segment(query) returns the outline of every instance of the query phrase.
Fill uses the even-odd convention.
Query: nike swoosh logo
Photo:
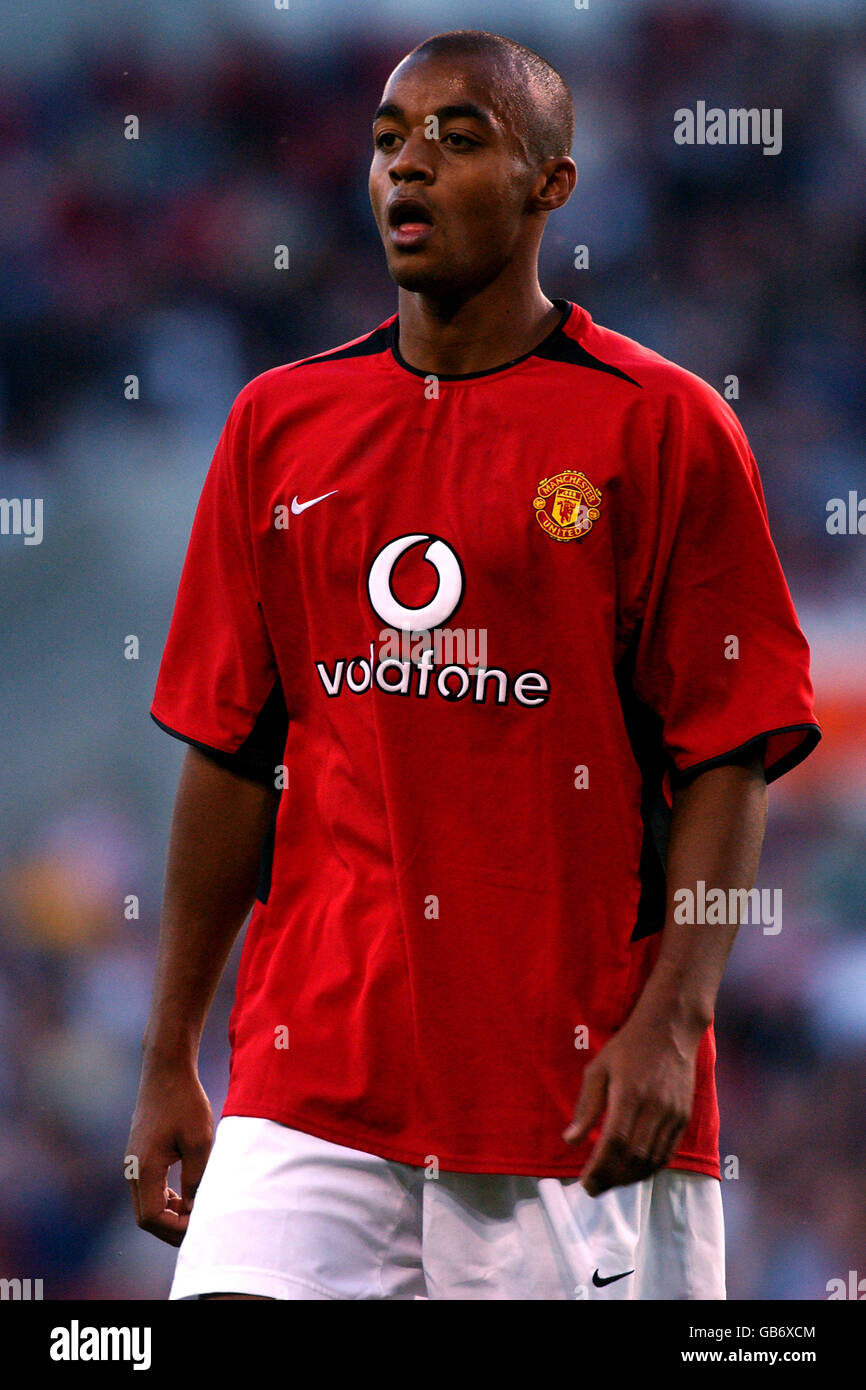
[[[310,507],[340,490],[336,489],[330,492],[302,503],[299,502],[297,495],[293,498],[291,505],[292,514],[298,515]]]
[[[617,1281],[634,1273],[634,1270],[627,1271],[621,1274],[604,1278],[599,1276],[597,1268],[592,1277],[592,1283],[597,1287],[603,1287]]]

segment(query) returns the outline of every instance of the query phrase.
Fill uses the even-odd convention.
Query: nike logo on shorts
[[[617,1281],[634,1273],[634,1270],[626,1271],[620,1274],[614,1276],[602,1277],[601,1278],[597,1269],[593,1272],[592,1283],[597,1287],[603,1287]]]

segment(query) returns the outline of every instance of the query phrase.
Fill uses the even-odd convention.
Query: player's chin
[[[455,268],[438,258],[428,257],[422,254],[402,253],[398,256],[389,258],[388,266],[391,277],[399,287],[408,291],[433,295],[440,297],[458,293],[465,288],[463,279],[455,275]]]
[[[402,288],[411,289],[422,289],[426,283],[438,281],[439,276],[438,267],[420,252],[398,252],[388,255],[388,270],[395,283]]]

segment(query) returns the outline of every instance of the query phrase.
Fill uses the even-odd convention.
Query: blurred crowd
[[[174,1253],[135,1228],[121,1170],[152,976],[165,840],[181,749],[153,727],[147,714],[196,497],[232,396],[256,372],[342,343],[376,326],[397,307],[367,198],[371,116],[389,71],[409,48],[441,26],[421,4],[411,28],[333,37],[307,50],[237,27],[202,27],[200,44],[157,52],[146,42],[89,41],[61,65],[0,82],[0,494],[45,497],[45,542],[29,549],[0,537],[4,658],[0,681],[7,738],[0,770],[0,1275],[43,1279],[46,1298],[164,1298]],[[784,889],[784,927],[777,937],[744,926],[723,988],[718,1023],[723,1145],[732,1298],[824,1299],[828,1279],[866,1274],[866,1179],[859,1138],[866,1130],[866,959],[861,906],[866,895],[866,675],[863,670],[865,538],[826,533],[827,501],[866,486],[862,449],[866,388],[866,29],[774,25],[725,6],[664,3],[638,7],[614,35],[502,26],[556,63],[575,93],[577,193],[548,223],[540,268],[544,292],[580,301],[599,323],[639,339],[722,388],[737,377],[736,408],[760,464],[774,536],[812,651],[824,745],[770,792],[771,822],[759,883]],[[752,146],[687,147],[673,142],[675,110],[706,104],[782,108],[783,150],[773,157]],[[200,1072],[217,1114],[225,1092],[232,967],[222,984],[205,1038]],[[289,246],[290,269],[274,269],[275,246]],[[574,269],[575,246],[588,247],[589,268]],[[137,661],[123,656],[128,634],[141,642]]]

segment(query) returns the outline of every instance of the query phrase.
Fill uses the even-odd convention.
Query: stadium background
[[[45,1298],[164,1298],[174,1251],[135,1229],[121,1171],[152,973],[166,834],[181,751],[147,716],[195,501],[232,396],[257,371],[340,343],[375,326],[397,306],[366,198],[370,116],[390,67],[422,37],[452,27],[489,27],[531,44],[562,69],[576,96],[578,191],[549,222],[542,257],[542,287],[583,303],[598,321],[664,352],[720,388],[729,372],[740,378],[739,412],[762,470],[773,532],[810,644],[825,740],[809,761],[770,791],[771,818],[759,885],[784,889],[783,931],[742,928],[719,1008],[722,1155],[739,1159],[739,1177],[724,1182],[732,1297],[824,1299],[828,1279],[866,1270],[866,1179],[862,1155],[866,1042],[866,786],[865,537],[826,534],[826,501],[866,487],[863,453],[866,244],[866,26],[854,2],[647,3],[541,0],[507,5],[394,0],[364,6],[297,0],[284,12],[269,0],[132,7],[67,1],[3,14],[0,92],[0,495],[45,498],[44,543],[1,535],[3,748],[0,773],[0,1275],[43,1279]],[[774,158],[749,147],[677,147],[673,111],[703,98],[709,105],[783,108],[783,152]],[[202,1050],[201,1077],[218,1114],[225,1087],[232,971],[220,990]],[[291,270],[274,270],[274,246],[290,246]],[[590,269],[574,270],[572,247],[589,245]],[[126,115],[140,117],[140,140],[122,138]],[[124,920],[125,895],[139,895],[140,919]],[[141,380],[139,401],[123,398],[128,373]],[[139,636],[140,659],[123,659],[127,634]]]

